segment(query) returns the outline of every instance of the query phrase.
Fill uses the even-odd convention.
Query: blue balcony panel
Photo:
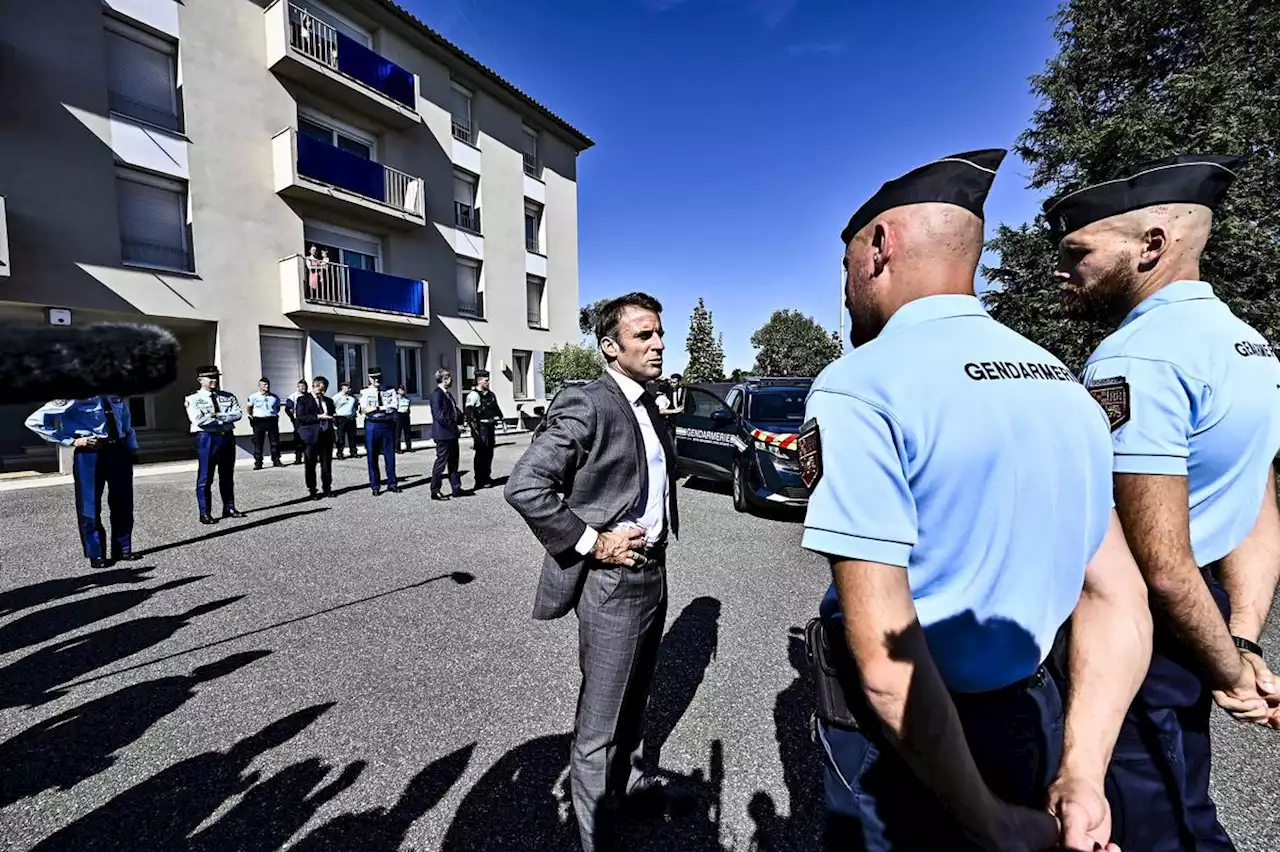
[[[416,109],[414,85],[414,75],[342,33],[337,31],[337,66],[339,71],[386,95],[411,109]]]
[[[327,143],[298,133],[297,141],[298,173],[304,176],[345,189],[378,201],[386,201],[385,171],[381,163],[371,161]]]
[[[352,267],[349,273],[351,306],[423,316],[425,312],[425,296],[423,282]]]

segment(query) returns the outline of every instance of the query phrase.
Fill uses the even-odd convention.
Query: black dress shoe
[[[115,562],[126,561],[126,562],[137,561],[141,559],[141,555],[135,554],[131,552],[123,552],[125,553],[114,554],[111,561]]]
[[[321,499],[321,495],[317,492],[314,491],[310,493],[310,500],[317,501]]]
[[[447,501],[451,499],[449,496],[436,493],[431,494],[431,500],[436,501]]]
[[[236,519],[248,517],[247,513],[240,512],[234,509],[224,509],[222,516],[224,518],[234,518]]]
[[[381,489],[376,488],[372,490],[372,496],[380,496],[382,492]]]
[[[107,560],[100,558],[90,558],[89,561],[91,569],[102,569],[107,568],[109,564]]]
[[[387,488],[387,491],[393,493],[400,493],[401,489],[397,486],[392,486]]]
[[[325,498],[332,498],[336,496],[334,492],[330,489],[327,489],[322,492],[322,496]]]
[[[253,470],[259,470],[263,469],[263,463],[259,461],[260,462],[255,462],[254,467],[253,465]]]
[[[666,778],[654,775],[645,775],[621,799],[622,812],[630,816],[643,818],[664,816],[668,814],[686,814],[697,805],[696,797],[688,791],[677,788]]]
[[[281,460],[275,458],[272,462],[272,467],[282,467],[284,466]]]
[[[201,524],[211,525],[217,523],[216,519],[209,515],[201,515],[199,520]]]

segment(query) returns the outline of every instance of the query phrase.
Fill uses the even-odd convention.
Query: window
[[[468,391],[476,387],[476,370],[484,369],[487,362],[487,348],[461,347],[460,352],[461,374],[459,378],[459,386],[462,391]]]
[[[515,350],[513,354],[512,380],[513,384],[513,396],[517,401],[531,398],[529,376],[532,359],[532,352]]]
[[[460,315],[480,318],[484,317],[484,296],[480,281],[480,266],[477,262],[467,259],[459,258],[457,269],[458,311]]]
[[[168,130],[179,131],[181,126],[176,67],[176,45],[151,36],[111,18],[107,18],[105,38],[108,102],[110,110]]]
[[[804,422],[805,406],[807,394],[805,391],[759,390],[749,397],[747,419],[754,421],[792,422],[799,423]]]
[[[162,178],[125,168],[118,168],[116,183],[122,260],[127,263],[172,270],[191,271],[192,263],[187,215],[186,185],[182,182]]]
[[[530,328],[543,329],[547,327],[544,312],[545,279],[531,275],[527,275],[527,323]]]
[[[396,347],[397,371],[397,384],[403,384],[409,396],[421,398],[422,394],[421,375],[421,344],[409,342],[397,342]]]
[[[299,116],[298,121],[299,134],[334,146],[367,160],[374,160],[374,145],[372,139],[360,138],[354,133],[337,129],[314,119]]]
[[[260,328],[260,353],[262,370],[261,375],[268,379],[274,392],[283,397],[292,392],[297,382],[304,377],[303,345],[304,341],[303,336],[299,333],[283,329],[264,328]]]
[[[523,148],[524,170],[527,175],[538,177],[540,173],[538,155],[538,138],[536,132],[524,127],[523,134]]]
[[[536,253],[542,253],[541,228],[543,207],[538,203],[526,200],[524,217],[526,245],[528,251]]]
[[[379,239],[375,236],[333,226],[304,223],[304,254],[314,245],[322,252],[327,250],[330,262],[344,265],[353,268],[375,271],[379,271],[381,247]]]
[[[155,428],[153,401],[151,395],[137,395],[128,397],[126,401],[129,407],[131,425],[134,430],[149,430]]]
[[[455,171],[454,180],[455,206],[455,221],[458,227],[477,233],[480,233],[480,216],[477,204],[477,180],[474,176],[464,172]]]
[[[725,401],[727,407],[734,411],[738,415],[742,415],[742,400],[743,394],[739,389],[733,389],[728,395]]]
[[[367,373],[366,369],[368,340],[362,338],[338,337],[335,344],[336,376],[335,386],[344,381],[349,381],[355,390],[367,385]]]
[[[472,120],[472,97],[471,92],[455,83],[451,89],[451,99],[450,103],[452,120],[452,135],[456,138],[471,144],[474,140]]]

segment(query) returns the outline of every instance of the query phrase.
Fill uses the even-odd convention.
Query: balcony
[[[469,144],[474,144],[473,132],[471,123],[469,119],[456,116],[451,117],[452,135],[454,138]]]
[[[0,277],[5,277],[10,276],[11,272],[10,267],[10,258],[7,231],[7,222],[4,196],[0,196]]]
[[[327,23],[285,0],[277,0],[265,9],[268,67],[275,73],[299,83],[327,100],[357,111],[392,129],[405,129],[422,122],[418,110],[418,80],[416,76],[337,30]]]
[[[471,292],[469,293],[459,293],[458,304],[458,316],[479,319],[484,319],[484,294],[480,292]]]
[[[280,261],[282,311],[286,314],[305,314],[330,317],[338,316],[406,325],[429,326],[428,289],[425,281],[409,279],[335,263],[326,263],[313,269],[308,267],[308,259],[301,255],[293,255]]]
[[[524,173],[531,177],[541,179],[540,168],[537,155],[524,151],[523,155]]]
[[[479,209],[462,202],[455,201],[455,223],[458,227],[476,234],[481,234],[480,215]]]
[[[283,196],[311,202],[380,226],[407,229],[424,226],[425,222],[422,179],[359,156],[322,141],[302,135],[291,128],[279,132],[271,141],[276,192]]]

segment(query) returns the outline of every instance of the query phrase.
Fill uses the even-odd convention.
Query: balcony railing
[[[453,137],[468,143],[473,143],[471,121],[467,118],[452,116],[452,133]]]
[[[159,244],[125,239],[121,239],[122,260],[127,263],[131,263],[160,268],[184,271],[190,271],[192,267],[190,253],[187,249],[170,245]]]
[[[537,155],[526,152],[523,153],[524,170],[525,174],[537,178],[540,174],[539,165]]]
[[[297,139],[297,171],[302,176],[346,190],[418,216],[423,216],[423,195],[421,179],[374,161],[369,160],[325,142],[299,133]]]
[[[306,302],[417,316],[426,316],[426,291],[423,281],[403,278],[347,265],[298,256],[297,261],[303,296]]]
[[[480,213],[479,209],[467,204],[461,202],[455,201],[455,222],[457,226],[464,229],[478,234],[481,233],[480,217]]]
[[[459,315],[480,318],[484,318],[484,303],[483,294],[478,292],[469,294],[459,294],[458,309]]]
[[[291,46],[300,53],[412,109],[416,109],[415,79],[413,74],[340,32],[329,24],[297,6],[289,4],[289,36]]]
[[[541,329],[545,327],[542,318],[541,307],[530,306],[527,311],[527,324],[529,328],[537,329]]]
[[[537,253],[541,253],[540,241],[536,238],[526,237],[526,247],[529,252]]]

